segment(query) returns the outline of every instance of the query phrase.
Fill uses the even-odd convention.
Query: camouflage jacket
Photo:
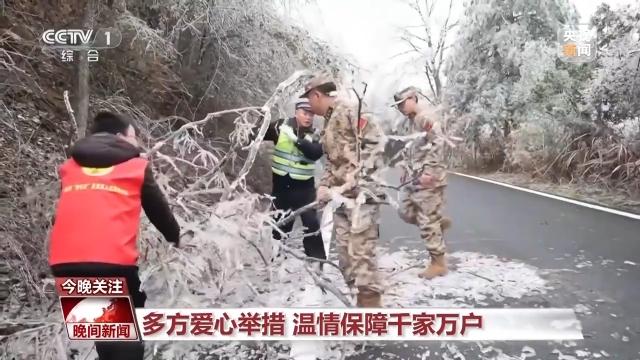
[[[435,113],[428,110],[420,110],[412,122],[412,132],[426,132],[426,136],[415,140],[413,144],[404,150],[405,170],[412,176],[417,176],[420,174],[428,174],[437,178],[441,182],[445,182],[446,172],[446,165],[444,161],[445,135],[443,131],[442,125]]]
[[[326,158],[325,172],[319,182],[319,186],[336,187],[343,187],[342,195],[349,198],[355,198],[363,189],[381,197],[382,192],[377,179],[383,164],[384,145],[382,141],[382,130],[375,122],[362,116],[357,120],[357,105],[339,97],[325,115],[325,123],[321,136]]]

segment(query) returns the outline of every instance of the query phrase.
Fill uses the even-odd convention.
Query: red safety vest
[[[58,202],[55,220],[50,239],[49,265],[67,263],[92,262],[126,265],[136,265],[139,254],[136,244],[140,221],[141,205],[141,190],[148,161],[141,158],[134,158],[123,163],[107,168],[90,168],[82,167],[72,159],[67,160],[59,170],[62,186],[61,196]]]

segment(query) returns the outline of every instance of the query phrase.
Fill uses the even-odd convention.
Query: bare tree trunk
[[[77,108],[78,133],[76,135],[77,139],[86,136],[88,112],[89,100],[89,67],[87,59],[87,55],[85,50],[80,50],[79,62],[77,72],[77,84],[76,88],[77,102],[76,108]]]
[[[89,77],[90,79],[89,63],[87,57],[87,50],[80,50],[78,60],[76,83],[76,100],[77,98],[76,113],[77,129],[78,133],[75,135],[79,138],[86,136],[88,124],[88,113],[90,90]],[[87,0],[86,3],[83,17],[82,28],[85,29],[92,29],[94,24],[95,10],[95,5],[93,0]]]
[[[472,144],[472,153],[474,171],[477,167],[477,149],[475,139]]]
[[[506,140],[509,136],[511,132],[511,123],[509,119],[504,119],[503,122],[503,131],[504,137]]]
[[[424,95],[431,104],[439,104],[442,100],[442,85],[441,70],[444,63],[444,53],[447,49],[447,36],[448,32],[457,26],[457,22],[450,23],[452,11],[453,0],[449,0],[449,8],[443,25],[441,26],[438,37],[435,37],[431,22],[436,16],[434,12],[436,1],[432,1],[426,0],[421,4],[419,0],[408,1],[409,7],[416,11],[421,18],[423,23],[425,33],[424,37],[417,35],[406,29],[402,38],[412,48],[408,52],[413,51],[424,55],[424,47],[430,50],[431,54],[426,58],[424,67],[425,73],[432,96]]]
[[[441,90],[442,86],[440,77],[441,75],[439,72],[440,64],[436,69],[433,74],[436,91],[435,97],[437,102],[440,103],[442,100]]]

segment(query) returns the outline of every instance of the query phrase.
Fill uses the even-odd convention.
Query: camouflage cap
[[[399,91],[393,95],[394,101],[391,105],[392,107],[398,105],[407,99],[418,95],[419,91],[416,87],[412,86],[411,86]]]
[[[315,76],[305,84],[305,92],[299,98],[307,98],[311,90],[316,89],[320,90],[322,92],[327,94],[337,90],[337,87],[333,79],[327,75],[324,74],[320,74]]]

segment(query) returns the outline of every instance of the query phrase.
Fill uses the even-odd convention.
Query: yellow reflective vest
[[[308,180],[314,177],[315,169],[315,161],[306,158],[300,150],[296,147],[295,142],[281,131],[280,131],[272,159],[272,172],[281,176],[289,175],[292,179],[299,180]],[[312,141],[310,134],[306,134],[305,139]],[[284,123],[281,127],[291,127]]]

